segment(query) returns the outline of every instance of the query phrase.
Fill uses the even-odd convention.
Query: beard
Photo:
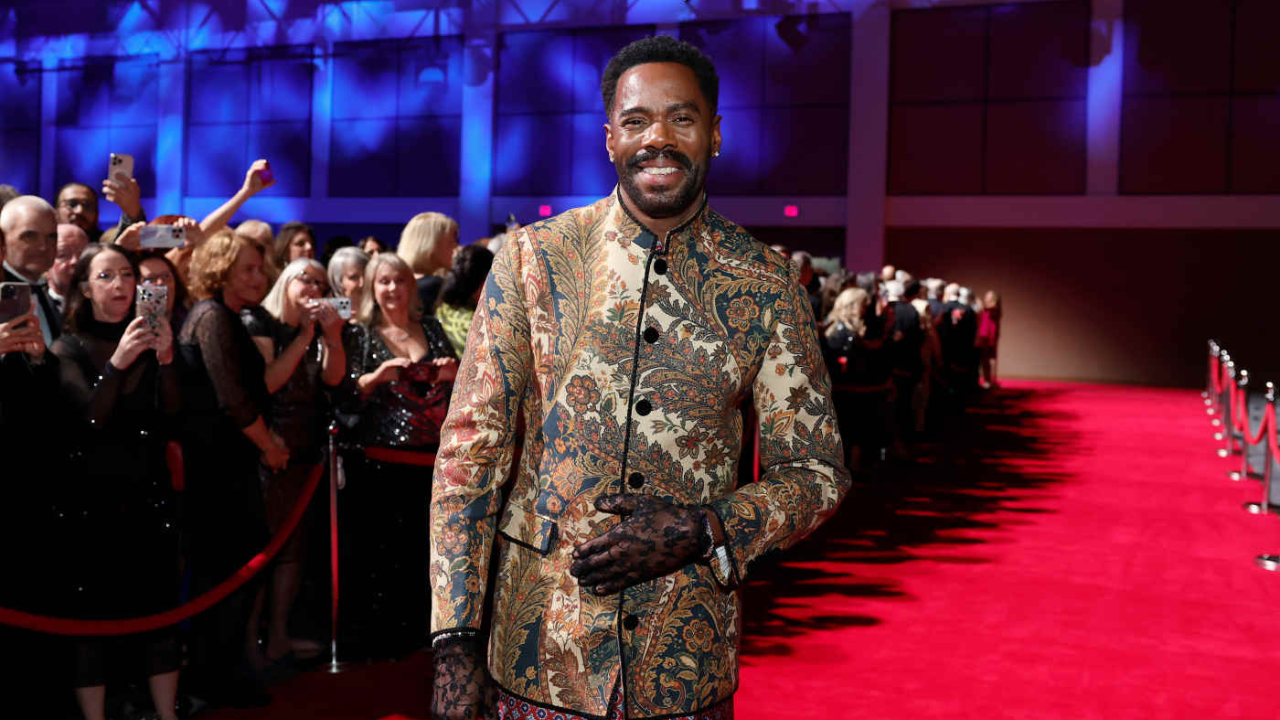
[[[646,216],[655,219],[675,217],[683,213],[698,200],[702,192],[710,159],[709,153],[697,164],[686,155],[673,150],[665,150],[658,152],[641,151],[628,160],[615,162],[621,186],[638,210]],[[685,170],[683,182],[668,191],[658,192],[645,192],[638,183],[638,175],[643,171],[640,164],[663,157],[675,161]]]

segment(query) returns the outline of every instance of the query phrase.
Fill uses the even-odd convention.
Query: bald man
[[[5,204],[0,213],[0,234],[3,234],[6,252],[3,268],[5,282],[24,282],[33,286],[34,311],[39,319],[46,345],[51,345],[61,333],[61,319],[45,290],[44,274],[53,266],[58,236],[55,208],[42,198],[28,195],[19,197]]]
[[[65,311],[66,299],[69,295],[78,259],[89,243],[88,235],[82,228],[74,224],[62,223],[57,226],[58,238],[53,266],[44,274],[48,282],[47,292],[60,318]]]

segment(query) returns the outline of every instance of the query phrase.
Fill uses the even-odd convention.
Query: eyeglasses
[[[327,282],[316,279],[304,274],[300,274],[294,279],[310,287],[322,289],[327,288]]]
[[[92,201],[79,200],[75,199],[65,199],[59,202],[59,206],[70,209],[80,209],[91,210],[96,208],[96,203]]]

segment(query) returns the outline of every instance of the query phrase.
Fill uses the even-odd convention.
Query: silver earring
[[[713,153],[713,158],[718,157],[719,157],[720,153],[720,151],[719,150],[715,150]]]
[[[608,157],[610,162],[615,162],[615,157],[613,153],[609,153]]]

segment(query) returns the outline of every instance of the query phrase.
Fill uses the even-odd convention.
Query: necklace
[[[393,325],[388,325],[383,331],[387,339],[393,343],[398,344],[408,339],[409,337],[409,332]]]

